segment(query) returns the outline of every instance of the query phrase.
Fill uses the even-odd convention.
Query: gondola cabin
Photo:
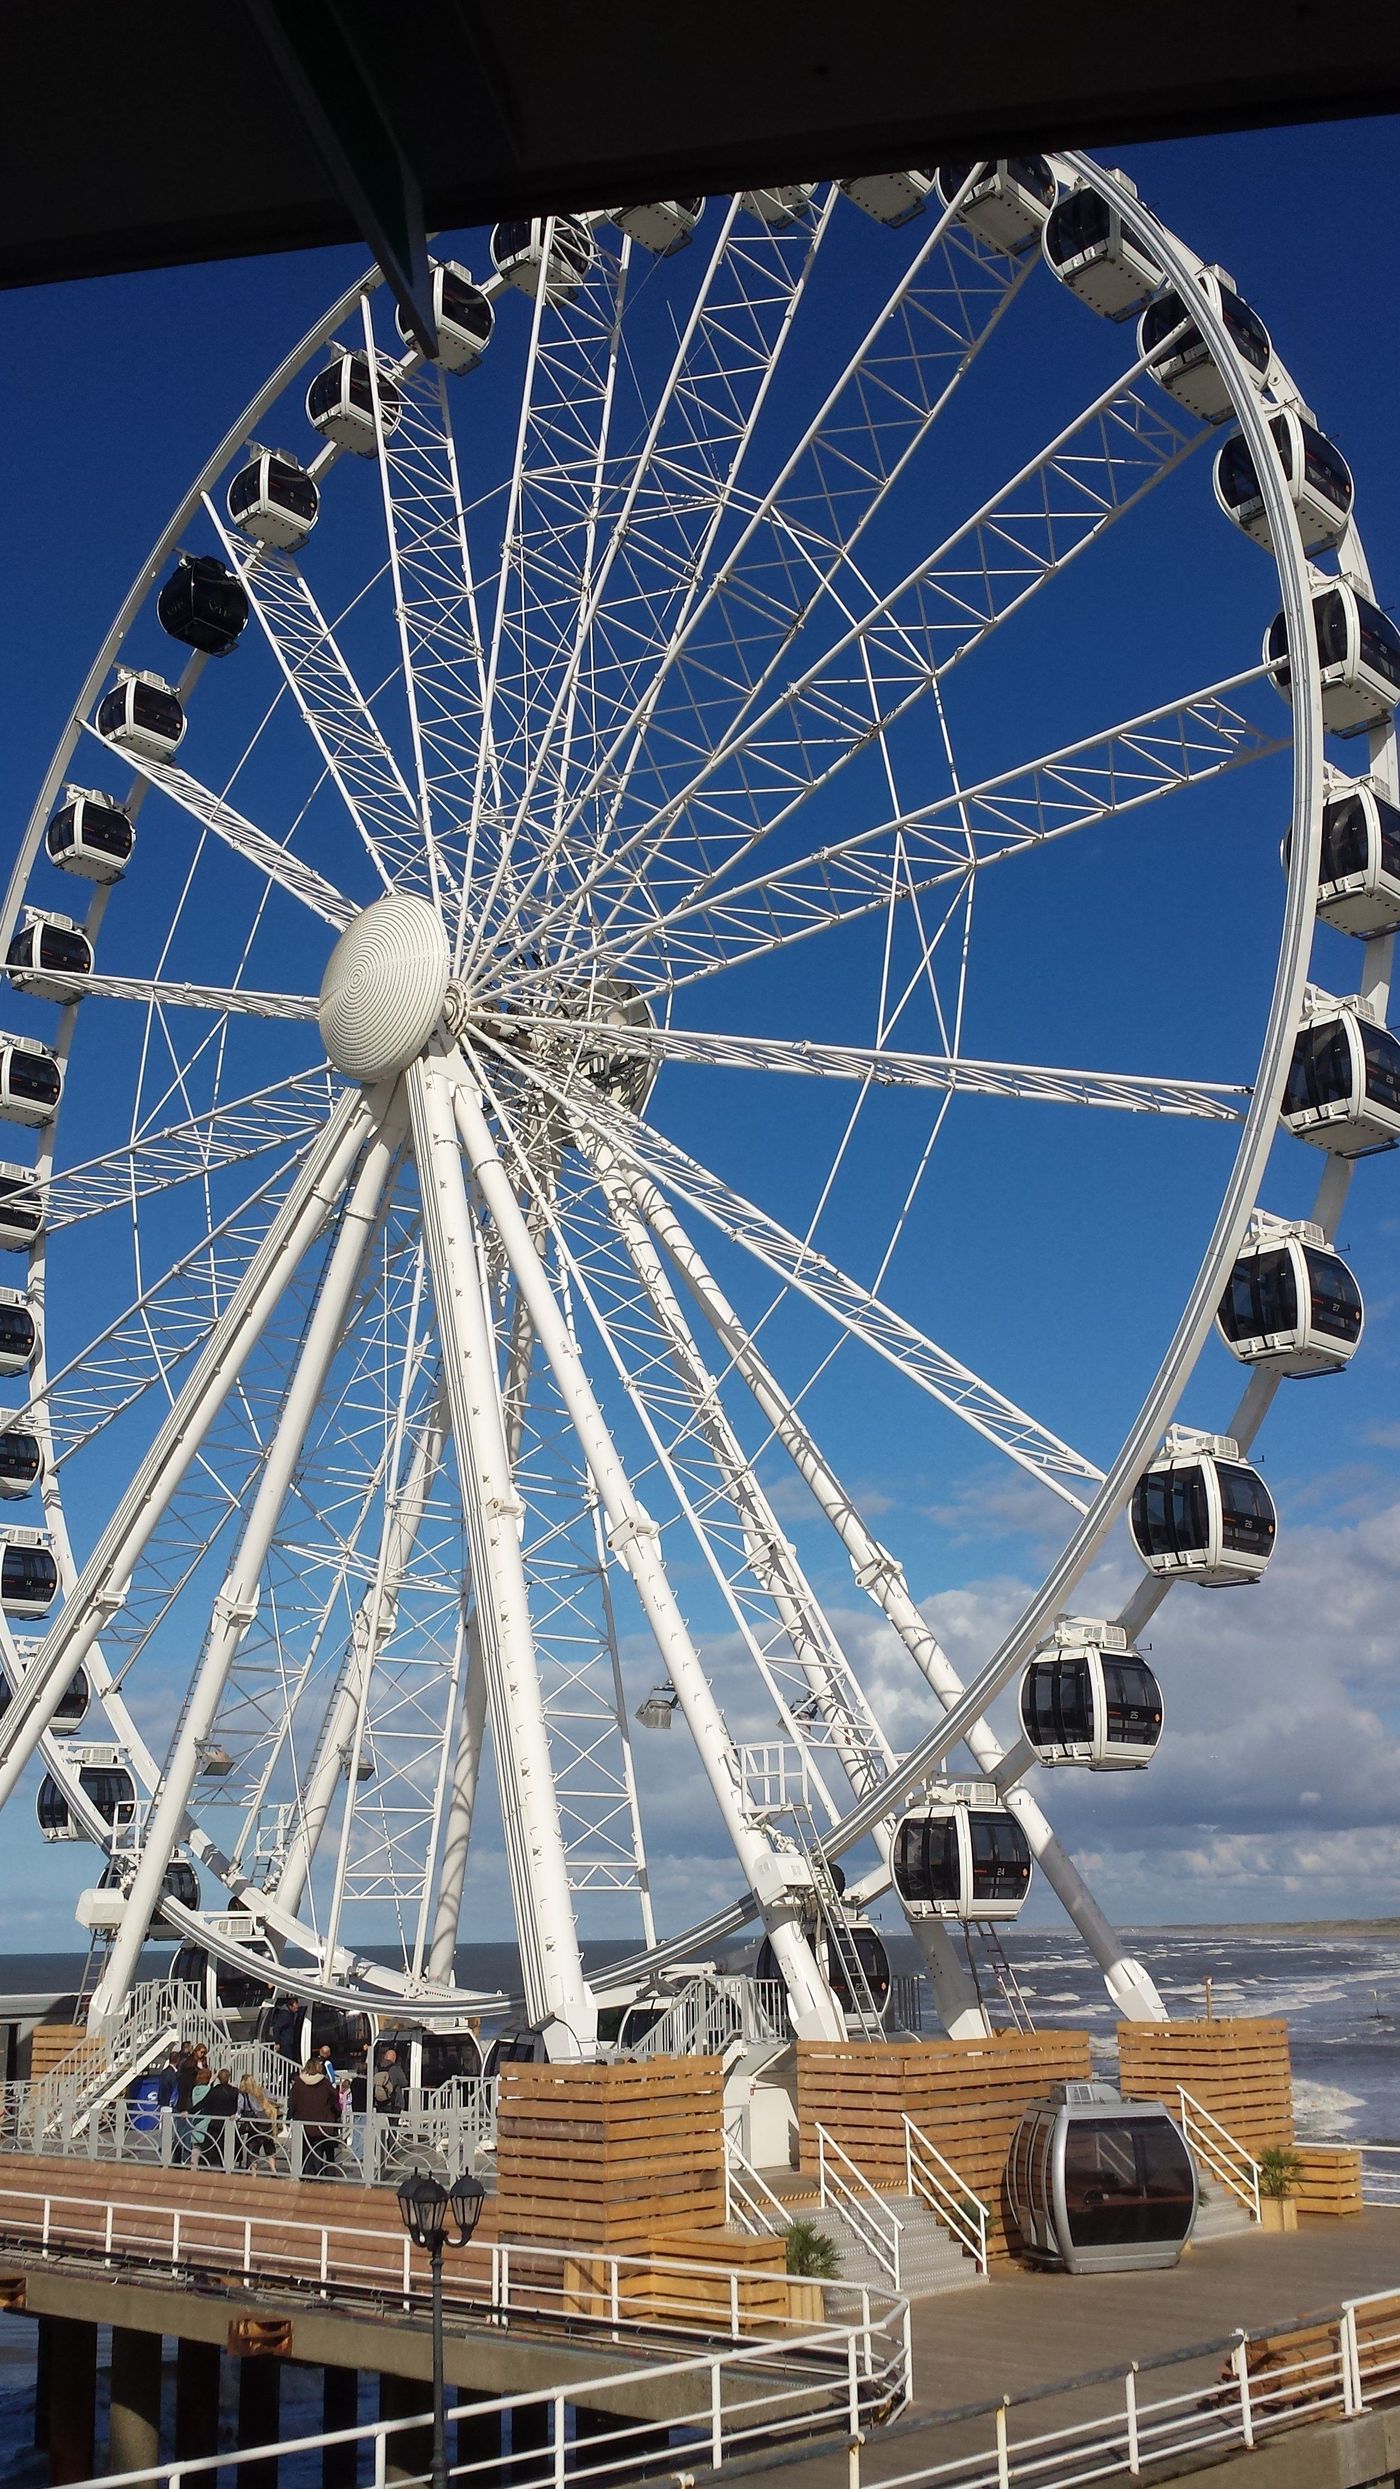
[[[1188,1579],[1202,1586],[1230,1586],[1256,1581],[1264,1572],[1274,1548],[1277,1526],[1275,1506],[1263,1481],[1230,1439],[1174,1426],[1167,1433],[1162,1451],[1134,1487],[1129,1513],[1130,1531],[1147,1571],[1160,1577]]]
[[[1161,1688],[1147,1661],[1130,1648],[1124,1628],[1101,1620],[1067,1618],[1057,1621],[1052,1639],[1033,1655],[1022,1678],[1019,1701],[1022,1730],[1041,1765],[1076,1766],[1096,1771],[1146,1768],[1160,1742],[1164,1718]]]
[[[12,1378],[28,1374],[39,1352],[40,1338],[38,1320],[28,1297],[19,1290],[0,1288],[0,1377]]]
[[[118,681],[99,703],[95,722],[97,731],[108,743],[142,761],[159,762],[169,759],[182,741],[187,723],[178,694],[156,674],[118,669]]]
[[[618,229],[640,247],[655,257],[670,257],[688,244],[703,212],[704,202],[702,196],[683,199],[670,199],[614,210],[612,220]]]
[[[1013,2136],[1006,2169],[1008,2204],[1031,2260],[1073,2273],[1149,2270],[1174,2266],[1192,2235],[1200,2199],[1196,2171],[1180,2129],[1159,2103],[1126,2103],[1112,2085],[1098,2081],[1063,2084],[1025,2109]]]
[[[548,2063],[548,2048],[543,2032],[530,2026],[508,2026],[496,2033],[486,2048],[482,2072],[487,2080],[496,2080],[508,2066],[519,2064],[532,2065]]]
[[[933,172],[928,169],[911,169],[906,171],[871,174],[837,184],[841,193],[872,220],[891,228],[903,226],[922,213],[933,187]]]
[[[451,2081],[476,2081],[482,2074],[484,2058],[479,2036],[468,2028],[434,2029],[419,2025],[395,2026],[383,2015],[372,2051],[372,2071],[380,2070],[386,2049],[393,2048],[412,2090],[430,2094]]]
[[[50,861],[59,869],[91,882],[108,885],[120,881],[135,849],[135,828],[126,812],[100,794],[71,787],[65,790],[65,800],[49,819],[44,840]]]
[[[1378,939],[1400,928],[1400,812],[1367,780],[1335,784],[1323,810],[1316,905],[1319,919],[1338,931],[1362,940]],[[1285,840],[1284,859],[1286,868],[1290,841]]]
[[[1325,1241],[1322,1229],[1310,1223],[1287,1223],[1256,1212],[1217,1313],[1217,1324],[1232,1353],[1242,1362],[1293,1377],[1313,1377],[1342,1371],[1360,1343],[1364,1319],[1362,1295],[1349,1266]]]
[[[494,329],[494,306],[488,294],[474,282],[469,271],[456,262],[437,262],[432,269],[432,304],[437,337],[437,360],[448,374],[461,375],[473,369],[489,347]],[[396,327],[406,350],[414,350],[415,342],[400,309],[395,314]]]
[[[157,602],[157,618],[167,634],[180,643],[207,655],[226,656],[236,645],[249,619],[249,598],[241,581],[217,556],[181,554],[174,571],[161,588]]]
[[[589,226],[576,217],[564,216],[506,220],[495,227],[491,240],[491,256],[499,274],[504,281],[534,300],[543,288],[546,301],[553,306],[567,302],[577,295],[595,263],[596,249]]]
[[[365,457],[377,456],[378,442],[375,415],[375,392],[377,383],[380,422],[386,438],[397,428],[402,412],[402,393],[381,364],[373,374],[367,353],[332,350],[332,362],[312,379],[306,394],[306,413],[313,427],[342,450]]]
[[[172,1985],[193,1987],[198,2003],[209,2013],[255,2017],[267,2003],[273,1993],[272,1984],[239,1965],[223,1964],[200,1944],[184,1941],[175,1956],[168,1976]],[[244,1952],[267,1964],[271,1979],[276,1979],[277,1965],[272,1946],[248,1913],[225,1913],[209,1922],[212,1931],[227,1937]]]
[[[839,2010],[858,2026],[868,2019],[871,2007],[881,2021],[889,2010],[892,1982],[889,1955],[879,1932],[865,1917],[846,1906],[832,1923],[820,1918],[807,1930],[819,1969]],[[782,1973],[771,1942],[765,1937],[757,1955],[752,1976],[760,1983],[781,1983]]]
[[[307,540],[319,517],[320,495],[315,479],[290,454],[250,444],[251,459],[234,477],[227,491],[227,507],[230,519],[241,532],[272,550],[294,550]]]
[[[968,1922],[1010,1921],[1018,1917],[1029,1892],[1032,1874],[1031,1850],[1021,1823],[1000,1803],[991,1783],[948,1784],[903,1816],[896,1825],[892,1856],[893,1881],[910,1917],[937,1917]]]
[[[1141,355],[1151,358],[1152,375],[1169,395],[1209,422],[1223,422],[1235,409],[1226,380],[1193,317],[1193,301],[1169,289],[1146,306],[1139,323],[1138,342]],[[1250,382],[1258,390],[1265,385],[1272,359],[1271,341],[1265,325],[1236,292],[1226,275],[1219,268],[1202,268],[1197,277],[1199,288],[1218,316]]]
[[[815,184],[796,183],[742,193],[742,204],[751,216],[773,229],[781,230],[802,223],[809,216],[815,192]]]
[[[79,1898],[78,1921],[95,1934],[113,1936],[123,1924],[132,1866],[114,1859],[109,1862],[96,1885]],[[162,1879],[161,1896],[189,1910],[199,1910],[201,1885],[189,1858],[176,1854],[167,1865]],[[179,1934],[158,1905],[146,1930],[146,1942],[156,1944],[176,1942]]]
[[[71,1002],[82,992],[81,983],[73,983],[90,975],[93,967],[93,946],[87,936],[71,918],[53,913],[30,909],[12,939],[7,953],[6,972],[9,982],[17,991],[57,1003]]]
[[[52,1118],[62,1093],[63,1070],[55,1054],[35,1041],[0,1032],[0,1118],[36,1127],[44,1125]]]
[[[0,1427],[0,1496],[10,1499],[21,1499],[29,1494],[39,1479],[42,1464],[41,1447],[37,1436],[21,1427]]]
[[[44,1215],[42,1195],[34,1171],[12,1162],[0,1162],[0,1250],[28,1251],[42,1230]]]
[[[1047,160],[1039,155],[975,163],[939,164],[936,174],[937,193],[947,209],[956,205],[958,220],[992,248],[1013,255],[1040,238],[1057,196],[1058,184]]]
[[[50,1722],[48,1735],[58,1738],[70,1738],[82,1727],[91,1703],[91,1687],[86,1671],[80,1666],[64,1688]],[[0,1673],[0,1719],[8,1709],[12,1696],[9,1680]]]
[[[78,1787],[96,1814],[112,1829],[132,1824],[136,1810],[136,1786],[120,1747],[87,1745],[71,1748],[68,1762],[77,1768]],[[41,1835],[47,1842],[74,1841],[89,1837],[72,1815],[68,1795],[53,1774],[46,1774],[36,1796],[36,1816]]]
[[[1337,548],[1347,530],[1354,500],[1354,479],[1343,455],[1294,408],[1269,415],[1268,428],[1281,462],[1286,489],[1294,505],[1305,552],[1312,554]],[[1225,439],[1215,457],[1213,474],[1215,497],[1225,514],[1255,542],[1272,552],[1272,534],[1252,453],[1239,433]]]
[[[59,1588],[59,1571],[49,1535],[38,1529],[0,1528],[0,1604],[8,1616],[27,1619],[41,1619],[49,1613]]]
[[[1125,224],[1119,203],[1086,184],[1073,188],[1054,205],[1043,228],[1042,247],[1046,262],[1057,279],[1100,315],[1119,323],[1137,315],[1162,283],[1162,271]],[[1128,198],[1137,198],[1136,186],[1120,171],[1109,178]]]
[[[1291,1134],[1336,1155],[1350,1159],[1393,1146],[1400,1137],[1400,1040],[1375,1018],[1372,1007],[1362,996],[1339,1002],[1308,988],[1303,1025],[1296,1038],[1284,1094],[1281,1122]]]
[[[1400,632],[1392,621],[1348,582],[1328,580],[1314,585],[1312,600],[1314,629],[1321,672],[1323,726],[1341,737],[1359,734],[1385,722],[1400,703]],[[1267,632],[1263,654],[1273,682],[1285,698],[1291,699],[1291,668],[1285,615],[1279,612]]]

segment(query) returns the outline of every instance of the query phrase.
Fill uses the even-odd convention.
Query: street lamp
[[[469,2243],[479,2220],[484,2198],[484,2187],[471,2173],[460,2174],[449,2190],[428,2173],[417,2171],[402,2181],[396,2191],[401,2217],[410,2240],[430,2257],[433,2346],[433,2446],[430,2478],[433,2489],[447,2489],[442,2288],[442,2259],[445,2245],[461,2248]],[[457,2234],[448,2239],[449,2214]]]

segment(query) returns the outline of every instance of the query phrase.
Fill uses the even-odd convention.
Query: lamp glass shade
[[[464,2172],[453,2182],[450,2192],[450,2201],[452,2214],[460,2234],[459,2243],[465,2245],[473,2234],[481,2213],[485,2191],[481,2182],[469,2172]]]
[[[396,2191],[403,2224],[415,2243],[428,2250],[441,2244],[444,2235],[449,2201],[447,2192],[436,2178],[416,2170],[413,2175],[403,2180]]]

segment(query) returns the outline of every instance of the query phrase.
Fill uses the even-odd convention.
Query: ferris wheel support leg
[[[811,1589],[722,1407],[717,1390],[651,1233],[633,1206],[621,1176],[603,1150],[584,1144],[639,1280],[669,1340],[699,1422],[727,1482],[731,1501],[762,1555],[765,1580],[795,1654],[804,1661],[804,1675],[852,1788],[863,1796],[892,1764],[891,1749],[838,1651],[823,1648],[831,1638]],[[984,2037],[990,2033],[990,2020],[946,1926],[937,1920],[904,1912],[907,1926],[922,1956],[938,2018],[951,2038]],[[873,1835],[887,1872],[892,1859],[892,1824],[884,1822]]]
[[[405,1481],[387,1526],[381,1588],[376,1609],[376,1586],[372,1581],[360,1603],[352,1626],[347,1661],[318,1739],[299,1819],[274,1888],[280,1905],[294,1914],[299,1907],[341,1779],[367,1679],[396,1622],[399,1595],[441,1459],[447,1416],[441,1407],[416,1442]]]
[[[58,1624],[50,1630],[0,1722],[0,1808],[8,1799],[47,1729],[66,1685],[123,1599],[132,1571],[166,1510],[241,1366],[302,1256],[329,1215],[371,1127],[367,1103],[355,1093],[342,1099],[303,1163],[270,1227],[172,1405],[154,1443],[67,1597]]]
[[[498,1760],[506,1848],[528,2010],[555,2057],[590,2055],[596,2043],[596,2008],[582,1968],[544,1722],[494,1341],[483,1304],[472,1216],[465,1188],[449,1079],[439,1054],[413,1065],[407,1076],[423,1210],[470,1552],[493,1737]]]
[[[759,1906],[791,2004],[794,2029],[800,2037],[844,2039],[846,2027],[802,1925],[805,1868],[782,1856],[744,1809],[738,1762],[726,1725],[660,1559],[657,1528],[631,1487],[495,1143],[474,1084],[462,1080],[455,1091],[457,1126],[472,1174],[492,1217],[597,1489],[612,1546],[630,1572],[736,1854]]]
[[[767,1367],[665,1197],[639,1170],[628,1168],[624,1176],[632,1202],[687,1285],[850,1557],[857,1582],[883,1613],[945,1709],[962,1697],[963,1685],[909,1591],[900,1565],[866,1528],[850,1498]],[[1130,1956],[1031,1793],[1018,1787],[1006,1799],[1020,1820],[1038,1865],[1099,1964],[1111,1996],[1130,2020],[1165,2020],[1167,2013],[1146,1970]],[[971,1726],[965,1741],[979,1769],[993,1778],[1003,1758],[1003,1748],[984,1720]],[[604,1147],[594,1144],[595,1164],[606,1159]]]
[[[342,1341],[344,1320],[378,1222],[381,1204],[403,1138],[405,1118],[393,1101],[369,1144],[349,1194],[275,1433],[268,1448],[235,1558],[217,1596],[202,1658],[143,1831],[139,1860],[108,1965],[93,2001],[93,2019],[97,2025],[120,2014],[156,1909],[171,1856],[185,1833],[190,1797],[237,1651],[258,1608],[263,1566],[332,1363]]]
[[[467,1667],[457,1734],[449,1804],[442,1838],[427,1975],[436,1984],[453,1983],[462,1901],[486,1727],[487,1689],[474,1616],[468,1623]]]

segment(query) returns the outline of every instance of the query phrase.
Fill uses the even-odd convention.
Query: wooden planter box
[[[1300,2146],[1296,2150],[1303,2169],[1293,2192],[1298,2211],[1307,2215],[1338,2218],[1359,2216],[1364,2208],[1362,2193],[1362,2158],[1359,2149]]]
[[[1291,2196],[1282,2198],[1261,2195],[1260,2203],[1261,2227],[1266,2230],[1278,2232],[1296,2232],[1298,2220],[1298,2205]]]

